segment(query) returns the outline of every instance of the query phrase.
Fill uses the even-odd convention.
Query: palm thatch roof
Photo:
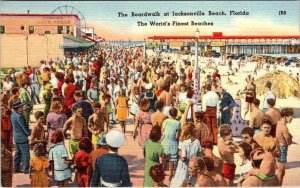
[[[300,84],[294,79],[285,72],[283,71],[275,71],[277,72],[272,72],[265,75],[255,80],[256,88],[257,95],[265,95],[266,91],[266,87],[265,86],[267,81],[271,81],[272,85],[271,89],[273,93],[274,92],[277,98],[284,98],[293,97],[300,98]]]

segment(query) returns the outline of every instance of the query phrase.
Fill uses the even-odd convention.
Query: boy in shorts
[[[70,130],[69,150],[70,153],[72,157],[73,158],[75,154],[79,151],[79,142],[82,137],[87,136],[88,136],[88,132],[85,119],[82,116],[82,106],[79,104],[75,104],[72,109],[74,110],[73,112],[73,116],[68,119],[64,125],[63,130],[63,134],[66,135],[66,131],[69,130]]]
[[[233,186],[233,181],[235,177],[235,170],[236,166],[234,162],[234,153],[238,153],[238,144],[233,141],[233,138],[232,131],[229,125],[223,124],[220,128],[220,135],[221,137],[218,142],[218,147],[221,158],[225,159],[224,160],[223,167],[223,176],[228,186]]]

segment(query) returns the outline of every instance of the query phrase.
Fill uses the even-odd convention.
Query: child
[[[78,184],[79,187],[89,187],[89,183],[91,172],[91,164],[89,163],[90,159],[90,154],[92,150],[92,144],[88,137],[84,137],[80,140],[79,145],[79,147],[80,151],[75,154],[74,162],[74,166],[77,170]]]
[[[126,97],[125,90],[121,90],[119,93],[119,95],[116,99],[117,111],[117,117],[118,121],[119,121],[124,133],[125,133],[126,130],[125,123],[128,116],[128,98]]]
[[[68,159],[68,153],[63,141],[64,141],[64,137],[62,131],[57,131],[52,135],[51,140],[52,145],[50,146],[49,151],[49,158],[52,162],[51,164],[52,174],[54,178],[54,179],[60,187],[67,187],[68,183],[71,179],[72,175],[71,170],[69,166],[72,162]]]
[[[81,138],[88,135],[88,130],[85,119],[82,116],[82,107],[80,104],[77,104],[73,105],[73,116],[68,119],[64,125],[63,130],[64,135],[66,135],[67,130],[70,130],[69,150],[70,153],[72,157],[73,158],[75,154],[79,151],[78,145]]]
[[[31,180],[31,183],[30,183],[32,187],[48,187],[48,177],[50,177],[49,173],[48,172],[49,165],[49,161],[47,157],[46,156],[47,152],[46,149],[42,143],[39,143],[34,146],[34,151],[33,149],[34,155],[30,161],[30,172],[29,176]]]
[[[102,109],[100,104],[97,101],[94,106],[94,114],[93,114],[89,117],[88,124],[88,129],[92,134],[92,143],[94,146],[94,150],[98,149],[97,148],[97,143],[99,139],[104,131],[105,126],[107,132],[109,128],[108,129],[109,124],[108,115],[105,110]]]
[[[42,143],[45,147],[47,143],[47,138],[45,136],[45,131],[43,126],[45,123],[45,121],[44,112],[40,111],[36,111],[34,114],[35,117],[37,121],[36,122],[35,126],[33,127],[31,136],[30,143],[30,144],[33,149],[35,145],[39,143]]]
[[[2,139],[1,142],[1,187],[12,187],[12,183],[13,171],[13,157],[11,152],[6,149],[6,145],[4,143]]]
[[[154,186],[152,187],[166,187],[168,186],[163,183],[163,182],[165,178],[165,175],[164,170],[162,166],[163,165],[158,164],[156,165],[155,165],[150,168],[150,172],[149,173],[154,183]]]
[[[231,128],[228,125],[224,124],[220,126],[220,135],[221,137],[218,142],[218,147],[220,155],[224,160],[223,169],[223,175],[228,185],[229,186],[233,186],[233,182],[235,175],[235,170],[236,166],[234,162],[234,153],[237,153],[238,151],[238,144],[233,141],[232,137],[233,137]]]

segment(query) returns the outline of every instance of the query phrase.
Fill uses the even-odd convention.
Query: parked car
[[[294,60],[290,59],[288,59],[288,60],[284,62],[285,67],[286,66],[290,66],[293,62],[294,64]]]
[[[212,54],[212,57],[217,58],[219,58],[221,55],[222,54],[218,52],[214,52],[216,53]]]

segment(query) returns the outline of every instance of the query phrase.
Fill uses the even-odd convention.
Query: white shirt
[[[65,83],[63,83],[62,88],[62,94],[64,98],[65,96],[65,89],[67,86],[67,84]]]
[[[267,98],[268,99],[274,99],[275,101],[275,96],[273,92],[272,91],[268,91],[264,97],[263,108],[268,108]]]
[[[125,92],[125,94],[127,94],[127,90],[126,86],[122,86],[122,88],[119,87],[121,86],[117,85],[116,86],[114,92],[114,96],[117,97],[118,96],[121,89],[124,90]]]
[[[240,169],[240,175],[243,177],[245,177],[248,172],[253,168],[250,160],[246,160],[248,161],[246,163],[239,165],[241,166]]]
[[[12,81],[8,82],[7,81],[3,81],[3,91],[10,91],[13,85],[13,82]]]
[[[219,111],[220,107],[219,102],[219,97],[216,93],[212,91],[208,91],[203,97],[202,102],[202,109],[205,113],[207,106],[212,107],[217,107],[217,111]]]
[[[52,84],[53,88],[58,88],[58,80],[54,74],[51,74],[51,78],[49,82]]]
[[[110,84],[107,86],[109,90],[109,93],[114,100],[115,98],[115,94],[116,86],[118,85],[114,84],[115,85]]]
[[[187,99],[187,92],[180,92],[178,98],[178,100],[179,104],[185,100]]]

